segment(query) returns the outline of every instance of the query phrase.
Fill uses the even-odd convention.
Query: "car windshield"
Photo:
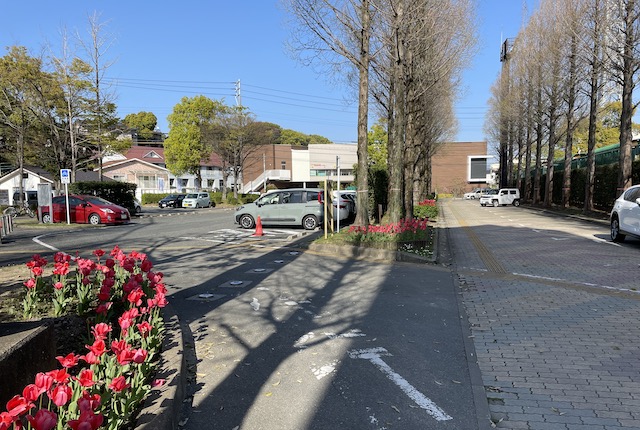
[[[187,194],[185,198],[191,198],[195,199],[198,198],[198,194],[194,193],[190,193],[192,194]]]
[[[99,197],[91,196],[93,197],[88,197],[84,199],[87,201],[87,202],[99,205],[111,205],[115,204]]]
[[[167,196],[163,199],[174,199],[178,197],[179,196],[175,194],[171,194]]]

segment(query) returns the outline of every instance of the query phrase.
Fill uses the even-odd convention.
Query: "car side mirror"
[[[640,198],[637,198],[635,201],[635,202],[639,207],[640,205]]]

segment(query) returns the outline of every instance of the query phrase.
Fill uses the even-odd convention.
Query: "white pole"
[[[340,204],[341,200],[340,191],[340,157],[336,155],[337,180],[337,227],[336,231],[339,232],[340,228]]]
[[[65,196],[66,208],[66,212],[67,224],[70,224],[70,213],[69,202],[68,189],[68,185],[69,184],[65,183]],[[53,219],[53,214],[52,216],[52,221]]]

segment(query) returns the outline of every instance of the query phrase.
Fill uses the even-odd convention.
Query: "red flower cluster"
[[[436,206],[436,200],[432,199],[426,199],[418,203],[419,206]]]
[[[427,219],[406,219],[399,222],[382,225],[370,225],[366,227],[360,226],[351,226],[349,229],[349,233],[357,233],[365,235],[372,233],[377,233],[393,235],[409,232],[415,233],[419,230],[427,230]]]
[[[152,272],[153,265],[144,253],[134,252],[125,255],[116,245],[102,265],[99,260],[106,252],[99,249],[93,252],[97,261],[75,257],[78,273],[75,284],[66,278],[70,271],[71,255],[55,253],[52,285],[60,301],[67,300],[66,291],[74,287],[90,293],[89,301],[94,310],[93,318],[99,321],[91,327],[93,342],[84,355],[73,353],[56,357],[62,368],[36,375],[34,383],[24,388],[22,395],[16,395],[8,402],[6,411],[0,413],[0,430],[31,428],[37,430],[51,430],[56,427],[69,427],[75,430],[96,430],[107,420],[122,421],[136,408],[135,403],[145,391],[140,387],[146,383],[142,369],[151,369],[149,362],[159,344],[157,325],[161,318],[159,310],[167,304],[163,274]],[[25,283],[30,305],[34,304],[42,281],[41,277],[47,261],[37,254],[26,264],[33,276]],[[73,377],[67,372],[83,363],[89,365],[72,372]],[[111,309],[123,309],[121,315],[112,315]],[[101,405],[101,397],[108,399],[108,405]]]

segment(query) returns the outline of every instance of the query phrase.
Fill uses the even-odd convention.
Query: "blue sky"
[[[308,134],[319,134],[339,143],[356,142],[356,92],[298,63],[287,54],[284,43],[288,34],[284,13],[276,0],[200,1],[186,0],[175,2],[110,1],[68,0],[63,2],[13,2],[3,5],[3,24],[0,30],[0,46],[4,46],[25,45],[32,55],[38,55],[48,43],[57,54],[63,26],[69,33],[78,32],[87,39],[88,18],[95,10],[106,25],[104,34],[113,42],[105,56],[112,63],[105,75],[115,83],[112,87],[120,116],[141,111],[151,111],[157,116],[160,129],[168,132],[166,117],[182,97],[203,94],[213,99],[223,99],[233,106],[236,82],[240,81],[241,102],[261,121],[271,122]],[[478,0],[478,51],[469,70],[464,73],[462,96],[455,106],[459,124],[458,141],[484,140],[483,124],[491,87],[500,70],[499,53],[501,37],[514,37],[521,26],[522,0]],[[529,15],[539,0],[527,0]]]

